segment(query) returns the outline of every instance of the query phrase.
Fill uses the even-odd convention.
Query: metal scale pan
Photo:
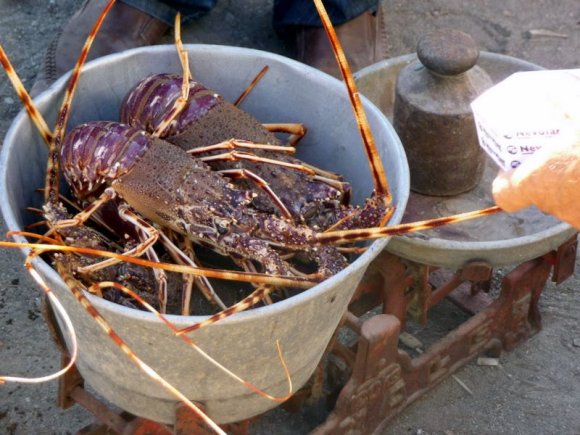
[[[518,264],[540,256],[558,247],[576,231],[570,226],[531,207],[520,212],[511,214],[503,213],[433,230],[393,238],[387,247],[388,251],[403,258],[429,265],[459,269],[468,261],[477,260],[484,261],[495,267]],[[498,171],[497,166],[488,159],[484,175],[479,185],[469,192],[449,197],[436,197],[411,192],[403,220],[409,222],[438,217],[484,208],[494,204],[491,192],[491,184]],[[401,69],[418,58],[414,53],[376,63],[358,72],[355,77],[362,93],[377,105],[392,122],[396,80]],[[543,69],[535,64],[507,56],[482,51],[477,64],[488,72],[495,84],[515,72]]]

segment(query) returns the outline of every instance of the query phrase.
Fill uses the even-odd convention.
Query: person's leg
[[[218,0],[123,0],[115,3],[105,20],[87,58],[94,59],[109,54],[158,42],[172,23],[178,9],[186,19],[194,19],[208,12]],[[59,35],[50,45],[30,93],[34,97],[43,91],[58,78],[73,67],[89,32],[100,13],[107,4],[107,0],[87,0],[66,24]]]
[[[344,48],[353,72],[382,59],[386,56],[386,45],[384,23],[379,0],[326,0],[324,4],[337,32],[339,38]],[[279,32],[286,33],[291,32],[296,36],[297,59],[339,78],[339,71],[327,37],[312,0],[274,0],[273,26]]]
[[[175,15],[179,10],[184,22],[186,21],[198,19],[215,7],[217,0],[119,0],[124,3],[133,7],[165,23],[170,26],[173,26]]]
[[[306,27],[321,27],[322,25],[319,16],[312,0],[274,0],[273,19],[274,28],[278,31],[284,31],[291,27],[305,26]],[[378,7],[379,0],[325,0],[324,5],[331,20],[336,27],[355,18],[368,11],[375,12]]]

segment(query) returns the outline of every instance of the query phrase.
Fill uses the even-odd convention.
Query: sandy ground
[[[578,278],[572,278],[559,287],[548,286],[540,303],[545,327],[542,332],[512,352],[502,355],[500,367],[482,367],[472,363],[457,373],[473,393],[468,393],[454,379],[449,379],[409,408],[393,421],[386,434],[580,434],[580,295]],[[476,2],[456,0],[385,0],[390,57],[412,52],[419,36],[427,31],[446,27],[457,28],[471,33],[484,50],[512,55],[551,68],[577,67],[580,63],[580,11],[577,0],[507,0],[503,2],[480,0]],[[24,271],[20,253],[5,250],[0,252],[0,373],[37,375],[55,370],[59,360],[58,354],[50,340],[39,311],[40,294]],[[20,1],[0,0],[0,40],[22,76],[27,87],[31,86],[47,45],[65,21],[80,6],[81,0]],[[73,433],[92,421],[91,415],[78,407],[63,412],[55,406],[55,382],[43,385],[27,386],[4,385],[0,387],[0,434],[60,434]],[[281,41],[272,31],[270,25],[270,1],[254,0],[244,2],[220,0],[218,7],[210,15],[186,29],[185,41],[247,46],[292,55],[292,46]],[[258,429],[259,433],[305,433],[311,428],[312,420],[278,411],[269,415]],[[0,138],[4,135],[20,106],[7,80],[0,75]]]

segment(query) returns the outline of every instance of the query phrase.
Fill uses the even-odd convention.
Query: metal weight
[[[394,126],[404,146],[410,167],[411,189],[419,193],[441,196],[455,195],[469,190],[476,186],[480,180],[485,166],[485,156],[479,146],[470,104],[477,96],[493,84],[486,71],[475,65],[480,54],[475,42],[468,34],[454,30],[444,30],[427,34],[420,39],[417,46],[417,54],[419,61],[411,63],[401,70],[397,80],[394,113]]]

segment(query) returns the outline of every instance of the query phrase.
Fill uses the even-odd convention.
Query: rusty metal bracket
[[[137,417],[125,412],[117,413],[83,388],[84,380],[74,365],[60,380],[59,397],[59,404],[62,408],[61,403],[65,403],[67,408],[75,404],[79,405],[87,410],[97,419],[98,423],[93,423],[78,431],[76,435],[99,435],[113,433],[124,435],[171,435],[210,434],[215,433],[197,415],[186,406],[182,404],[176,405],[176,423],[172,427],[141,417]],[[220,426],[228,433],[232,435],[245,435],[249,433],[249,429],[252,419]],[[67,357],[63,355],[62,366],[68,363]],[[199,407],[203,410],[203,406],[198,403]]]
[[[360,315],[379,305],[382,305],[384,314],[393,314],[404,324],[406,317],[407,307],[409,303],[408,289],[415,284],[415,279],[408,267],[402,259],[383,250],[374,260],[365,274],[354,295],[348,310],[356,315]]]
[[[202,435],[215,433],[203,420],[184,404],[178,403],[176,406],[176,422],[171,433],[174,435],[184,435],[197,434]],[[249,429],[252,419],[219,426],[230,435],[245,435],[249,433]],[[196,404],[203,412],[204,408],[201,404],[197,403]]]
[[[578,232],[566,242],[559,247],[555,252],[554,269],[552,280],[557,284],[560,284],[574,274],[577,251],[577,240]]]
[[[401,321],[394,315],[377,315],[367,320],[362,324],[352,375],[341,391],[334,409],[326,421],[311,433],[318,435],[325,434],[370,433],[385,427],[391,419],[403,409],[464,365],[482,353],[492,351],[497,354],[501,349],[510,350],[540,330],[541,324],[538,301],[551,272],[551,263],[544,257],[517,266],[503,280],[500,295],[494,300],[482,292],[459,286],[465,280],[488,283],[491,277],[491,267],[478,262],[469,264],[460,271],[450,274],[448,280],[428,294],[425,290],[430,268],[417,264],[414,269],[423,272],[415,275],[422,282],[420,291],[423,296],[415,299],[416,310],[423,318],[432,306],[446,296],[474,315],[433,345],[424,353],[414,359],[398,347],[401,328]],[[431,273],[440,272],[431,268]],[[389,290],[382,289],[376,291],[385,292]],[[390,282],[382,282],[388,287]]]
[[[114,433],[125,435],[167,435],[214,434],[213,430],[207,426],[196,414],[183,404],[177,404],[175,418],[176,423],[172,427],[141,417],[137,417],[125,412],[119,413],[115,412],[84,388],[84,380],[74,365],[67,373],[60,378],[59,388],[58,403],[61,408],[66,409],[76,404],[87,410],[97,419],[98,423],[93,423],[78,431],[76,435],[100,435]],[[229,434],[234,435],[245,435],[249,433],[250,424],[254,420],[243,421],[219,426]],[[62,354],[61,367],[67,366],[69,360],[68,356]],[[197,404],[203,411],[203,406],[198,403]]]
[[[59,379],[57,404],[62,409],[67,409],[71,407],[76,403],[72,396],[73,391],[78,388],[84,388],[84,380],[78,371],[76,366],[72,366],[67,372],[62,375]],[[70,357],[66,354],[61,354],[61,367],[66,367],[70,361]]]
[[[405,383],[401,376],[401,367],[397,360],[398,350],[398,339],[401,325],[399,319],[392,315],[379,314],[366,321],[362,326],[358,352],[351,378],[341,391],[334,410],[324,424],[315,429],[312,433],[317,435],[335,433],[370,433],[377,425],[375,420],[376,416],[388,415],[403,405],[406,396]]]

